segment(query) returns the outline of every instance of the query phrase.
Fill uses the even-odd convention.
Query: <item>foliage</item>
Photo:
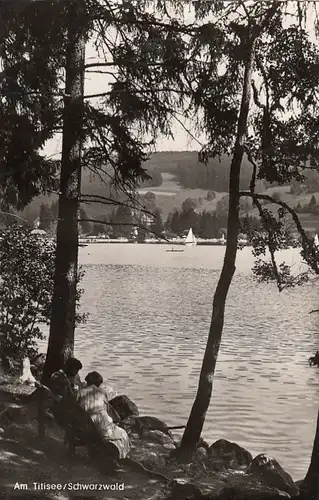
[[[161,186],[162,182],[163,182],[162,175],[160,171],[156,169],[149,169],[151,168],[147,169],[147,174],[148,174],[150,178],[142,182],[141,187],[145,188],[146,187],[156,187]]]
[[[112,232],[112,238],[119,238],[123,237],[125,238],[129,238],[132,232],[134,225],[134,221],[131,209],[125,205],[121,205],[112,213],[111,220],[113,234]]]
[[[155,210],[156,208],[156,196],[153,192],[149,191],[142,197],[142,202],[145,209],[151,212]]]
[[[182,211],[176,210],[168,215],[165,225],[166,229],[171,235],[182,236],[191,226],[195,235],[195,236],[204,239],[217,239],[221,237],[221,232],[227,225],[227,213],[210,212],[205,210],[198,214],[193,211]],[[245,216],[241,218],[241,231],[245,234],[254,230],[260,229],[260,223],[258,218],[246,214]]]
[[[214,191],[209,191],[208,190],[207,195],[206,197],[207,201],[211,201],[215,199],[216,197],[216,195]]]
[[[42,339],[42,332],[39,323],[49,324],[51,312],[51,302],[52,298],[55,261],[55,244],[51,241],[32,234],[31,229],[14,224],[1,232],[0,247],[0,354],[15,359],[20,359],[27,355],[32,356],[37,350],[37,340]],[[77,314],[77,321],[82,323],[85,319],[85,315]],[[78,306],[82,292],[78,288],[77,297]],[[78,279],[82,279],[82,271]]]
[[[309,203],[309,208],[311,208],[317,205],[317,203],[316,199],[314,195],[312,195],[312,196]]]
[[[84,208],[82,207],[81,206],[80,213],[80,220],[79,222],[81,230],[84,235],[88,235],[91,233],[92,229],[91,223],[87,220],[88,218],[87,214]]]
[[[154,219],[150,225],[150,228],[153,233],[157,236],[161,236],[164,230],[164,226],[161,213],[158,208],[157,210],[156,208],[154,215]]]
[[[198,201],[197,199],[188,197],[188,198],[185,199],[182,205],[182,211],[186,212],[190,211],[194,211],[198,206]]]
[[[2,125],[0,135],[0,164],[2,173],[0,181],[1,205],[4,209],[11,206],[21,209],[36,196],[44,191],[55,189],[59,164],[51,159],[46,159],[41,149],[52,136],[61,119],[61,107],[56,98],[59,94],[61,61],[63,57],[65,36],[65,24],[56,14],[56,1],[46,2],[22,2],[18,8],[16,2],[2,2],[0,6],[1,24],[1,60],[2,64],[0,113]],[[33,20],[41,17],[41,22],[34,23]],[[51,36],[54,31],[55,37]]]
[[[39,228],[46,231],[49,229],[54,220],[54,216],[49,205],[43,203],[40,205],[39,218]]]
[[[217,203],[216,208],[216,212],[221,215],[225,217],[226,216],[227,218],[229,203],[229,197],[228,195],[224,195]]]

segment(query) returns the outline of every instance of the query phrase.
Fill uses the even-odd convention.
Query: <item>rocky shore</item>
[[[70,460],[67,455],[63,440],[63,434],[52,419],[48,418],[46,424],[46,436],[43,443],[38,436],[37,411],[36,402],[29,397],[35,389],[20,382],[18,377],[2,376],[0,380],[0,437],[1,441],[0,462],[0,483],[7,500],[18,498],[25,493],[27,498],[53,498],[57,499],[88,498],[110,499],[121,498],[129,500],[250,500],[275,500],[298,497],[298,486],[275,459],[262,454],[254,457],[246,450],[235,443],[222,439],[211,444],[201,441],[194,456],[189,463],[180,463],[174,456],[175,445],[165,429],[159,430],[154,418],[152,427],[152,417],[140,421],[138,408],[127,396],[117,396],[113,403],[121,417],[121,425],[127,429],[132,443],[131,458],[145,467],[149,471],[155,471],[165,476],[168,480],[154,477],[147,472],[130,466],[126,466],[110,478],[103,473],[103,463],[97,468],[90,463],[85,448],[78,448],[76,457]],[[65,490],[54,491],[40,490],[41,485],[67,485]],[[108,488],[107,493],[95,490],[93,485]],[[80,490],[81,485],[88,485],[90,495]],[[28,491],[20,491],[17,483],[28,486]]]

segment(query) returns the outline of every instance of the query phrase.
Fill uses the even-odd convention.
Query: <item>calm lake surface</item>
[[[92,369],[99,370],[111,386],[119,393],[126,393],[139,405],[140,413],[157,416],[172,425],[181,425],[186,423],[196,392],[200,368],[209,328],[213,295],[224,255],[224,248],[199,246],[185,249],[184,253],[169,253],[167,245],[95,244],[80,249],[80,261],[85,269],[83,307],[90,315],[87,324],[77,328],[76,354],[84,364],[83,374]],[[296,479],[302,478],[308,467],[313,442],[318,404],[319,382],[319,370],[308,366],[307,360],[319,347],[319,314],[309,314],[310,310],[318,308],[318,285],[313,283],[279,293],[274,285],[260,285],[253,282],[250,271],[253,261],[250,248],[239,251],[236,274],[230,292],[226,309],[224,335],[222,340],[214,385],[213,396],[206,420],[203,436],[211,443],[220,438],[225,438],[246,447],[253,455],[263,452],[270,454]],[[286,259],[298,266],[297,251],[286,252]]]

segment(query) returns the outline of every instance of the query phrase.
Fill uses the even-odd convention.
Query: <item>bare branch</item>
[[[122,202],[113,198],[106,197],[101,195],[81,194],[80,202],[83,203],[97,203],[109,205],[114,205],[123,206],[129,208],[137,209],[137,207],[133,204],[138,201],[132,198],[131,197],[132,204],[126,203],[127,202]],[[138,210],[146,215],[148,215],[155,218],[155,214],[149,211],[144,208],[139,207]],[[83,198],[88,198],[87,200]]]
[[[319,274],[319,266],[318,253],[314,246],[312,242],[308,237],[300,221],[298,216],[294,210],[286,203],[275,199],[269,195],[252,193],[249,191],[243,191],[239,193],[239,197],[250,197],[257,200],[266,200],[272,203],[283,207],[286,211],[290,213],[301,237],[302,246],[306,256],[310,256],[312,260],[307,260],[308,263],[313,271],[317,274]]]

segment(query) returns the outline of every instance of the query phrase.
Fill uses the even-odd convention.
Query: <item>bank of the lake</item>
[[[85,270],[83,308],[91,314],[87,324],[77,329],[76,354],[84,363],[83,375],[90,369],[98,369],[118,392],[124,391],[136,401],[144,414],[151,414],[167,420],[169,424],[176,425],[185,423],[195,396],[200,366],[208,332],[213,294],[223,260],[224,248],[199,246],[185,249],[182,253],[166,252],[162,245],[90,245],[80,250],[80,261]],[[250,249],[246,248],[238,253],[236,276],[231,288],[225,316],[225,331],[221,347],[214,386],[213,402],[208,412],[203,436],[211,442],[222,437],[241,444],[254,454],[265,452],[275,457],[298,480],[307,470],[314,433],[318,403],[319,372],[317,368],[309,368],[307,360],[318,348],[318,317],[308,311],[318,308],[316,283],[278,293],[274,285],[254,284],[249,273],[253,262]],[[297,251],[288,251],[285,257],[299,269]]]
[[[106,450],[97,456],[88,453],[87,447],[92,443],[92,435],[86,435],[87,446],[83,441],[83,419],[80,428],[78,419],[77,429],[81,429],[82,445],[73,456],[68,455],[63,443],[64,434],[55,421],[51,412],[50,398],[43,401],[46,409],[45,432],[44,440],[39,438],[37,417],[38,399],[40,394],[29,386],[21,383],[18,377],[1,374],[0,379],[0,495],[7,500],[12,500],[21,495],[25,498],[56,500],[70,500],[79,494],[84,500],[88,491],[92,500],[113,500],[122,498],[126,500],[212,500],[280,500],[284,497],[296,500],[301,490],[302,496],[301,500],[308,499],[307,485],[302,482],[295,483],[290,475],[276,460],[264,454],[253,457],[251,453],[237,444],[221,439],[211,444],[202,440],[192,455],[181,461],[176,457],[176,449],[172,437],[151,427],[140,433],[136,424],[146,419],[150,425],[154,424],[152,417],[140,417],[138,407],[124,395],[109,400],[109,404],[118,410],[118,424],[128,432],[131,444],[129,456],[119,463],[120,469],[115,473],[111,472],[105,455]]]

